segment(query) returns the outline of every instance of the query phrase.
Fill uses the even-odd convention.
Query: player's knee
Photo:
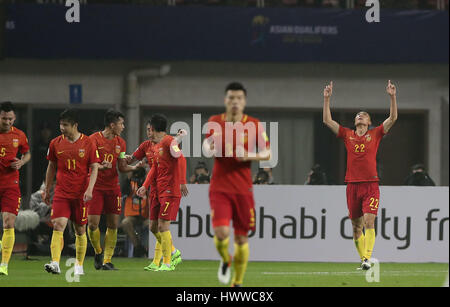
[[[52,220],[54,221],[52,221],[53,227],[53,229],[56,231],[64,231],[65,229],[65,224],[59,221]]]
[[[89,224],[88,227],[90,231],[96,231],[94,230],[98,229],[98,224],[92,223],[93,224]]]
[[[5,216],[3,220],[3,228],[5,229],[9,229],[14,228],[15,222],[15,216],[13,217],[9,216]]]

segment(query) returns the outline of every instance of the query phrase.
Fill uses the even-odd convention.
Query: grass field
[[[67,258],[61,258],[61,275],[53,275],[44,271],[43,266],[48,261],[48,257],[37,257],[35,261],[25,260],[20,256],[14,256],[9,264],[9,276],[0,276],[0,287],[22,286],[31,287],[37,286],[42,287],[72,287],[76,286],[89,287],[101,286],[108,287],[126,286],[135,287],[221,287],[216,277],[219,261],[183,261],[174,272],[147,272],[142,269],[149,264],[149,260],[142,258],[115,258],[113,262],[120,271],[96,271],[93,266],[93,257],[87,257],[84,265],[85,275],[80,277],[80,282],[66,282],[66,273],[69,268],[65,266]],[[326,286],[343,287],[378,287],[382,286],[395,287],[417,286],[434,287],[444,285],[448,270],[448,264],[430,263],[380,263],[379,282],[366,282],[366,272],[356,271],[357,263],[312,263],[276,262],[249,262],[244,286],[251,287],[322,287]]]

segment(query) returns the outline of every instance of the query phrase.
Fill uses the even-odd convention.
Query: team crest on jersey
[[[85,154],[85,150],[83,149],[79,149],[79,156],[80,158],[84,158]]]
[[[163,148],[159,148],[159,155],[162,156],[163,156],[164,153]]]
[[[120,153],[121,148],[120,145],[116,145],[116,149],[115,149],[117,154],[121,154]]]
[[[13,147],[17,148],[19,145],[19,140],[17,139],[13,139]]]
[[[366,137],[366,141],[369,142],[371,141],[371,137],[370,134],[367,134]]]

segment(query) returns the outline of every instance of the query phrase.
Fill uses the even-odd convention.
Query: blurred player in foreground
[[[203,150],[206,155],[215,157],[211,180],[209,193],[212,221],[215,235],[214,242],[221,259],[218,274],[219,281],[224,284],[229,284],[231,277],[231,268],[232,258],[229,252],[230,221],[233,221],[234,233],[234,275],[230,284],[237,287],[242,286],[249,257],[248,232],[255,229],[255,207],[253,195],[251,168],[251,161],[261,161],[270,159],[270,147],[269,140],[259,120],[244,114],[246,103],[247,91],[241,83],[231,83],[225,89],[225,113],[212,116],[208,122],[208,133],[203,144]]]

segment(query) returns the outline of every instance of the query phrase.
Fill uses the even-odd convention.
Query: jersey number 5
[[[5,157],[6,155],[6,148],[2,147],[0,151],[0,157]]]

